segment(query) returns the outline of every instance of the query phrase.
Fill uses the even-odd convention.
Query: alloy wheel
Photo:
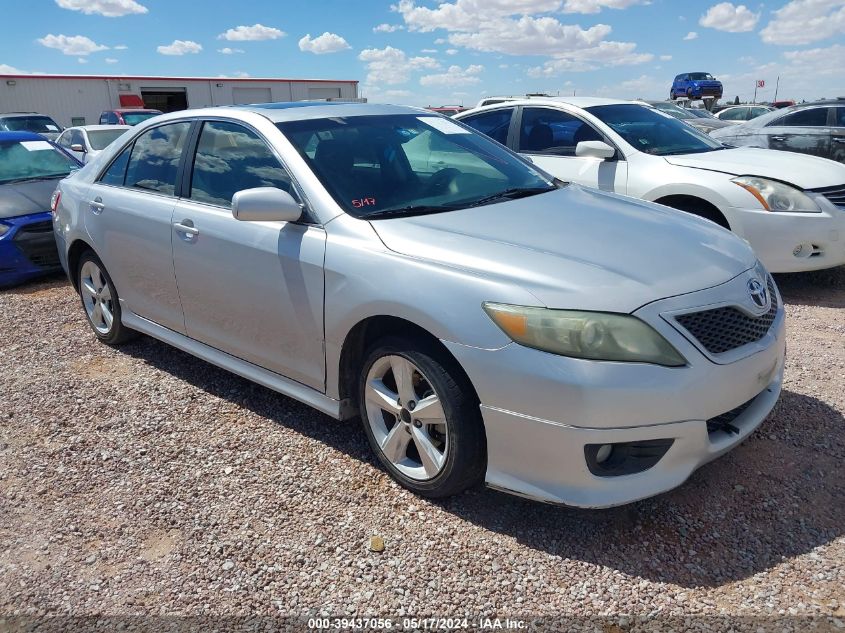
[[[446,463],[449,449],[448,424],[440,398],[429,381],[418,367],[405,357],[397,355],[385,355],[375,361],[368,372],[364,392],[364,407],[368,425],[379,448],[388,461],[402,474],[414,480],[422,481],[434,479],[443,469]]]
[[[84,306],[89,320],[97,332],[105,336],[111,331],[114,321],[113,301],[109,286],[101,269],[95,262],[89,260],[84,263],[80,271],[80,290]]]

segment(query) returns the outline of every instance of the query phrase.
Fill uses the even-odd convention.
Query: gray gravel
[[[769,420],[743,446],[699,471],[682,488],[656,498],[608,511],[583,511],[538,504],[479,489],[436,504],[406,493],[375,465],[358,425],[339,422],[146,337],[117,350],[96,343],[85,322],[75,293],[59,278],[0,293],[0,617],[20,615],[363,615],[613,616],[621,621],[602,630],[623,630],[636,616],[721,614],[735,616],[825,615],[835,629],[845,622],[845,267],[832,272],[778,277],[788,305],[788,362],[784,395]],[[373,537],[383,538],[384,551],[372,551]]]

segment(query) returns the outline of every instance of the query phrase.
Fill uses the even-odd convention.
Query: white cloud
[[[581,72],[595,70],[603,66],[608,66],[612,67],[630,65],[636,65],[654,60],[654,55],[647,53],[635,53],[636,44],[632,43],[603,41],[596,46],[583,48],[570,51],[546,62],[542,66],[529,69],[528,75],[534,78],[554,76],[564,72]]]
[[[845,4],[840,0],[793,0],[774,12],[774,18],[759,32],[764,43],[781,45],[798,45],[811,43],[845,33]]]
[[[128,46],[124,45],[118,45],[113,47],[113,50],[127,50],[128,48]]]
[[[57,35],[49,34],[35,41],[46,47],[60,50],[63,54],[71,56],[85,56],[89,54],[109,49],[109,46],[99,45],[87,37],[79,35],[75,36]]]
[[[76,11],[80,11],[84,14],[88,15],[95,14],[102,15],[106,17],[119,17],[131,14],[144,14],[148,13],[148,9],[143,5],[133,0],[56,0],[56,4],[61,8]]]
[[[456,65],[452,65],[444,73],[428,75],[421,77],[419,83],[423,86],[459,86],[478,83],[482,80],[478,76],[485,68],[480,65],[471,65],[464,68]]]
[[[653,99],[662,98],[666,90],[666,82],[664,78],[659,78],[647,75],[641,75],[641,76],[615,84],[602,86],[594,92],[599,96],[605,96],[623,99]]]
[[[386,23],[382,23],[371,29],[376,33],[392,33],[399,30],[403,30],[405,26],[399,25],[394,25]]]
[[[642,4],[650,4],[649,0],[565,0],[562,12],[567,13],[593,14],[600,12],[602,8],[623,9],[633,5]]]
[[[87,64],[89,60],[84,57],[79,57],[78,59],[77,57],[77,62],[81,64]]]
[[[246,78],[250,77],[250,74],[246,72],[242,71],[237,71],[234,73],[235,77],[242,78]]]
[[[668,61],[672,60],[673,56],[671,55],[660,55],[659,58],[662,61]]]
[[[430,69],[435,69],[439,67],[439,63],[433,57],[416,57],[408,58],[405,52],[390,46],[383,49],[365,49],[359,54],[358,59],[366,63],[368,74],[366,80],[367,85],[394,85],[409,82],[411,72],[415,70]]]
[[[249,26],[239,26],[229,29],[225,32],[219,35],[217,39],[224,39],[230,41],[257,41],[278,39],[285,36],[286,33],[276,28],[266,26],[256,23],[255,25]]]
[[[179,56],[187,54],[196,54],[202,51],[202,46],[195,42],[188,40],[177,40],[179,39],[173,41],[170,45],[161,45],[156,48],[157,52],[163,55],[174,56]]]
[[[226,47],[217,50],[217,52],[225,55],[240,54],[246,52],[242,49]]]
[[[31,74],[28,72],[6,64],[0,64],[0,74]]]
[[[351,48],[347,41],[342,37],[336,34],[328,32],[324,32],[323,34],[312,39],[309,33],[300,39],[298,44],[301,51],[314,53],[319,55],[339,52]]]
[[[760,18],[760,13],[754,13],[744,5],[734,5],[729,2],[722,2],[710,7],[707,11],[699,20],[699,25],[717,30],[736,33],[752,31]]]
[[[435,54],[439,52],[438,51],[437,49],[432,49],[428,48],[426,49],[421,49],[421,53],[431,54]]]
[[[115,64],[119,62],[119,60],[115,58],[105,58],[104,62],[105,61],[108,64]]]
[[[691,31],[683,38],[684,41],[688,41],[697,39],[699,37],[697,32]]]
[[[448,49],[445,51],[447,55],[453,56],[459,53],[459,50],[457,49],[451,48],[453,49]]]

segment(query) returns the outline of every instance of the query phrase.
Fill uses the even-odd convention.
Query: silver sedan
[[[196,110],[170,114],[138,126],[61,184],[54,196],[54,226],[63,265],[78,292],[95,337],[115,346],[142,332],[341,419],[360,417],[373,450],[392,477],[417,494],[442,498],[481,483],[540,500],[586,507],[611,506],[659,493],[681,484],[695,469],[738,445],[765,419],[780,394],[784,355],[784,313],[775,284],[743,241],[715,224],[675,210],[557,181],[494,141],[453,120],[415,108],[356,104],[299,103]]]

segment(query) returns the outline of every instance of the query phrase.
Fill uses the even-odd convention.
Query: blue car
[[[670,99],[672,100],[685,97],[689,99],[701,99],[707,97],[712,97],[718,100],[722,97],[723,91],[722,83],[710,74],[705,72],[694,72],[680,74],[675,77],[670,92]]]
[[[83,166],[78,160],[41,135],[29,132],[0,132],[0,288],[14,285],[61,269],[52,228],[51,198],[58,181]]]

